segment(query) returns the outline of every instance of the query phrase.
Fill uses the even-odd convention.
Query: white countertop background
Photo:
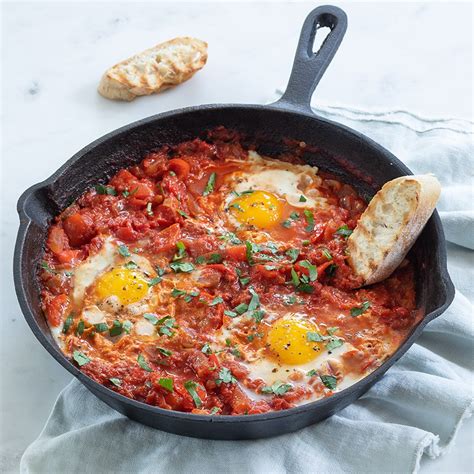
[[[130,3],[26,3],[4,2],[2,6],[2,70],[1,238],[2,242],[0,357],[1,366],[0,443],[0,472],[17,472],[19,459],[26,446],[38,435],[59,392],[71,378],[68,372],[53,360],[33,336],[22,316],[14,292],[11,269],[14,242],[18,225],[15,202],[27,187],[46,178],[78,150],[96,138],[118,127],[150,115],[175,108],[213,102],[264,103],[287,82],[300,29],[305,16],[317,3]],[[472,73],[472,4],[432,3],[338,3],[349,15],[349,28],[342,45],[316,91],[315,101],[383,110],[406,109],[425,116],[473,118]],[[95,92],[102,71],[116,62],[166,39],[183,35],[195,36],[209,42],[208,65],[190,81],[175,89],[129,103],[106,101]],[[472,420],[462,427],[453,450],[437,461],[423,460],[422,472],[473,472],[473,425]]]

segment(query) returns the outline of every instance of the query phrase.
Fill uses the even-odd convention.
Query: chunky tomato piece
[[[179,179],[184,179],[188,177],[190,170],[190,165],[185,160],[178,158],[177,158],[169,160],[168,169],[174,172]]]
[[[75,213],[68,217],[63,222],[63,227],[68,237],[70,244],[75,247],[88,243],[95,234],[94,223],[91,217],[85,214]]]
[[[59,326],[63,319],[68,307],[69,303],[69,297],[65,294],[61,294],[54,297],[47,302],[46,303],[46,312],[48,320],[51,326],[55,327]]]

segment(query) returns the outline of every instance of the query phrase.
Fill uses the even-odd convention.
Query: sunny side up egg
[[[154,311],[156,307],[158,298],[150,281],[158,275],[149,260],[128,250],[121,250],[121,244],[109,236],[104,241],[102,246],[96,253],[92,254],[74,269],[72,301],[75,309],[80,312],[81,318],[87,325],[112,324],[118,315],[134,322],[131,326],[135,334],[139,336],[148,336],[154,334],[155,330],[154,326],[142,318],[143,314]],[[53,333],[58,343],[62,348],[61,327],[54,329]]]
[[[243,351],[246,355],[240,362],[248,371],[247,379],[241,385],[247,396],[254,400],[265,399],[265,394],[261,395],[252,388],[257,380],[263,381],[266,387],[281,383],[296,387],[300,386],[305,393],[297,404],[305,403],[312,400],[317,400],[321,395],[310,388],[310,382],[315,379],[315,374],[322,374],[334,371],[344,363],[341,358],[347,351],[352,351],[354,347],[338,335],[331,336],[338,328],[330,328],[329,333],[322,336],[323,331],[305,314],[298,313],[272,314],[272,310],[264,309],[270,319],[259,328],[261,332],[257,344],[253,345],[247,345]],[[240,331],[239,324],[239,317],[237,317],[234,324],[222,329],[214,347],[216,351],[222,350],[231,341],[236,340]],[[350,374],[346,374],[344,378],[339,382],[337,390],[343,389],[359,379]],[[241,318],[245,319],[245,313]]]
[[[327,205],[325,199],[320,196],[317,187],[321,181],[317,174],[317,168],[306,165],[298,165],[276,160],[265,159],[253,151],[249,151],[248,170],[229,173],[225,179],[225,183],[231,191],[225,200],[225,206],[230,212],[231,221],[238,225],[250,226],[260,229],[268,229],[283,222],[293,210],[300,210],[304,208],[315,208]]]

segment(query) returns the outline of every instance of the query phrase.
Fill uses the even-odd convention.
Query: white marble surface
[[[94,139],[119,126],[155,113],[188,105],[217,102],[266,102],[276,88],[286,84],[300,27],[306,15],[315,4],[183,3],[12,3],[2,4],[3,70],[1,212],[2,267],[1,278],[1,341],[0,472],[16,472],[22,451],[38,434],[58,393],[70,379],[68,373],[51,358],[35,339],[23,319],[16,300],[11,274],[11,262],[18,221],[15,209],[17,198],[26,187],[47,177],[75,152]],[[317,90],[316,100],[377,109],[408,109],[424,115],[472,118],[472,6],[467,3],[456,5],[455,23],[447,21],[453,8],[447,3],[358,3],[342,4],[349,16],[349,29],[343,44]],[[117,61],[154,43],[179,35],[194,35],[210,42],[209,61],[204,70],[188,83],[157,96],[139,99],[132,103],[109,102],[98,95],[95,88],[103,70]],[[473,425],[472,421],[462,428],[452,452],[435,461],[423,461],[422,472],[473,472]]]

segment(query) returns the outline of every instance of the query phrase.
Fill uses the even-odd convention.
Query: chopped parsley
[[[322,251],[323,255],[328,259],[326,260],[332,260],[333,258],[331,254],[327,248],[323,248]]]
[[[114,385],[118,387],[121,387],[122,383],[122,380],[118,378],[109,378],[109,381]]]
[[[138,363],[140,367],[144,370],[148,372],[152,372],[152,370],[148,364],[146,360],[142,354],[139,354],[137,358]]]
[[[138,266],[135,262],[131,261],[129,261],[123,266],[127,269],[130,270],[134,270],[138,268]]]
[[[306,375],[309,377],[313,377],[317,375],[318,374],[316,370],[314,369],[310,369],[312,370],[308,371]]]
[[[220,304],[224,302],[223,298],[220,296],[216,296],[209,304],[209,306],[214,306],[218,304]]]
[[[166,357],[168,357],[172,355],[172,351],[166,349],[161,347],[157,347],[157,349],[160,353]]]
[[[151,323],[154,325],[156,325],[157,324],[159,320],[155,314],[151,313],[144,313],[143,316],[146,319]]]
[[[253,265],[255,263],[254,260],[254,254],[258,252],[259,250],[259,246],[249,241],[245,241],[246,249],[246,255],[247,261],[249,265]]]
[[[212,354],[213,351],[212,350],[209,343],[205,343],[201,349],[201,352],[208,355]]]
[[[318,276],[317,267],[309,262],[308,260],[303,260],[299,262],[299,265],[308,270],[309,275],[309,279],[311,282],[316,281]]]
[[[162,277],[161,276],[157,276],[148,281],[148,285],[151,287],[161,282],[162,281]]]
[[[283,395],[293,388],[291,384],[286,383],[279,381],[274,382],[271,386],[266,386],[262,387],[261,392],[265,394],[273,394],[278,396],[282,396]]]
[[[234,233],[230,232],[226,232],[226,233],[220,236],[219,235],[219,239],[225,241],[225,242],[229,242],[235,245],[242,244],[242,242]]]
[[[195,381],[189,380],[184,383],[185,390],[186,389],[192,398],[196,407],[199,408],[202,406],[202,401],[199,396],[196,390],[196,389],[198,385]]]
[[[205,187],[203,194],[203,196],[206,196],[213,192],[214,190],[216,179],[217,176],[215,172],[213,172],[209,177],[208,181]]]
[[[227,368],[223,367],[219,372],[218,377],[218,379],[216,379],[216,384],[219,385],[222,383],[236,383],[237,381],[230,370]]]
[[[122,334],[123,329],[122,327],[122,323],[118,320],[117,319],[113,321],[113,325],[112,326],[109,330],[109,335],[112,337],[118,336],[118,335]]]
[[[253,311],[257,309],[260,305],[260,300],[258,294],[251,288],[249,288],[249,292],[251,293],[252,297],[248,305],[247,311]]]
[[[195,268],[193,264],[189,262],[171,262],[170,264],[170,268],[176,273],[187,273],[192,272]]]
[[[83,333],[85,328],[85,324],[83,320],[81,319],[78,323],[75,333],[77,336],[81,336]]]
[[[312,342],[321,342],[323,341],[323,337],[317,332],[312,332],[310,331],[306,333],[306,335],[307,341]]]
[[[176,243],[177,253],[174,255],[173,260],[174,261],[179,260],[187,256],[185,244],[183,242],[179,241]]]
[[[173,380],[172,378],[160,378],[158,382],[160,386],[171,392],[173,392],[174,389]]]
[[[178,289],[179,288],[173,288],[171,292],[171,296],[176,298],[181,296],[186,295],[186,291]]]
[[[105,323],[99,323],[94,325],[95,331],[99,333],[104,332],[108,330],[108,325]]]
[[[241,277],[240,276],[239,281],[242,286],[246,286],[250,281],[250,277]]]
[[[131,191],[131,192],[127,189],[125,189],[122,193],[123,197],[127,198],[128,197],[133,196],[138,190],[138,186]]]
[[[171,318],[170,315],[158,320],[157,324],[160,325],[159,330],[160,331],[158,331],[160,335],[165,335],[169,337],[171,337],[174,335],[174,331],[171,330],[176,327],[175,324],[176,323],[175,319]]]
[[[90,361],[90,359],[85,355],[79,351],[75,350],[73,353],[73,358],[77,363],[80,367],[81,367],[89,363]]]
[[[282,226],[286,228],[290,228],[292,224],[292,223],[290,219],[287,219],[281,223]]]
[[[244,313],[248,310],[248,306],[246,303],[242,303],[240,304],[234,308],[233,307],[233,311],[239,315],[241,315]]]
[[[339,330],[339,327],[328,327],[327,330],[328,335],[332,336],[333,335]]]
[[[330,352],[334,349],[343,345],[344,343],[345,342],[341,339],[335,338],[331,338],[327,344],[326,345],[326,349]]]
[[[348,238],[352,233],[353,232],[347,225],[343,225],[336,230],[335,234],[338,235]]]
[[[99,184],[95,186],[95,192],[96,190],[97,194],[106,195],[111,195],[115,196],[118,194],[117,193],[114,187],[106,185]]]
[[[124,257],[130,257],[131,255],[131,254],[128,248],[125,244],[121,244],[120,246],[119,244],[118,250],[119,254]]]
[[[371,307],[371,303],[368,301],[366,300],[362,302],[360,306],[351,308],[350,311],[350,313],[352,317],[356,317],[361,315]]]
[[[63,326],[62,333],[65,334],[68,332],[73,322],[73,318],[74,314],[72,313],[70,313],[66,319]]]
[[[336,388],[337,384],[337,379],[335,376],[329,375],[321,375],[320,378],[322,383],[328,388],[332,390],[333,390]]]
[[[300,195],[299,202],[307,202],[307,198],[303,195]]]
[[[291,263],[297,262],[296,261],[299,255],[299,249],[293,248],[291,248],[286,251],[286,255],[290,258]]]
[[[219,253],[213,253],[208,256],[202,255],[197,257],[195,261],[198,264],[214,264],[221,263],[223,259],[222,255]]]
[[[126,334],[130,334],[130,331],[132,327],[132,322],[127,320],[122,323],[122,327],[124,331]]]
[[[304,213],[306,219],[307,225],[304,229],[308,232],[312,232],[314,229],[315,224],[313,212],[305,208]]]

